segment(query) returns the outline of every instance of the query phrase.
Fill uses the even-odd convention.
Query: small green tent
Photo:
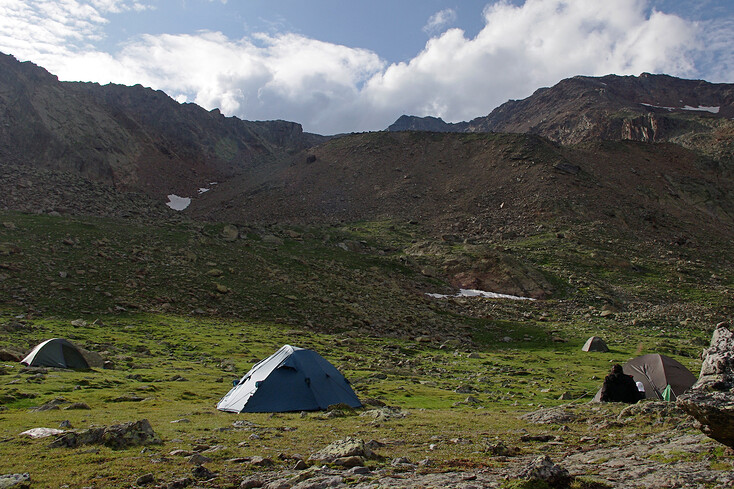
[[[34,347],[28,355],[20,361],[22,364],[30,366],[64,368],[85,370],[90,368],[88,363],[77,347],[67,340],[60,338],[54,338],[45,341]]]

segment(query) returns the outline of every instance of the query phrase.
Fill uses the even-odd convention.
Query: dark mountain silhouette
[[[201,186],[233,176],[244,168],[280,160],[289,154],[327,139],[320,136],[303,133],[300,124],[282,121],[252,122],[224,116],[217,110],[207,111],[194,104],[180,104],[162,92],[143,87],[62,82],[42,68],[28,62],[20,63],[11,56],[0,54],[0,112],[2,119],[0,130],[0,157],[3,161],[28,167],[70,171],[90,179],[110,184],[118,189],[139,190],[158,196],[173,192],[189,195]]]

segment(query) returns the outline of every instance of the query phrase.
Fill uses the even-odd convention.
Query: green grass
[[[699,355],[728,302],[721,288],[733,283],[728,264],[666,258],[654,249],[635,249],[635,260],[624,260],[624,246],[599,236],[559,239],[552,231],[498,243],[442,243],[425,237],[419,225],[389,221],[353,223],[335,227],[240,228],[245,238],[233,242],[222,239],[223,225],[187,223],[146,224],[94,218],[69,218],[3,212],[0,255],[0,348],[23,353],[44,339],[61,336],[114,362],[116,369],[79,372],[57,370],[23,371],[17,363],[0,364],[0,473],[29,472],[38,487],[130,487],[139,475],[153,471],[160,482],[190,475],[190,467],[169,452],[208,445],[224,447],[207,453],[222,485],[233,485],[254,469],[231,459],[256,455],[269,456],[285,469],[277,454],[306,456],[336,439],[353,436],[385,443],[377,452],[386,457],[406,456],[415,461],[431,457],[439,470],[456,466],[503,466],[486,455],[487,440],[518,448],[518,429],[533,434],[561,429],[527,424],[518,417],[537,408],[569,404],[581,417],[560,434],[569,445],[594,432],[593,422],[618,415],[619,407],[607,406],[596,412],[586,405],[611,365],[651,351],[670,355],[698,373]],[[377,422],[362,409],[342,418],[313,413],[232,415],[214,409],[235,378],[286,343],[315,349],[347,375],[361,400],[373,398],[409,413],[406,417]],[[423,273],[455,260],[471,262],[500,252],[513,256],[505,262],[539,270],[559,293],[549,300],[535,302],[476,299],[431,300],[424,293],[449,288],[440,273]],[[76,428],[108,425],[148,418],[164,445],[115,451],[105,447],[48,450],[48,439],[30,440],[18,434],[33,427],[55,428],[66,419]],[[59,397],[91,406],[91,410],[28,411]],[[581,346],[590,335],[602,335],[612,351],[605,353],[580,353]],[[524,454],[555,453],[552,445],[526,444],[518,449]],[[667,427],[635,424],[642,437]],[[719,453],[711,463],[728,464],[731,458]],[[616,304],[619,310],[602,316],[604,304]],[[235,420],[250,420],[256,427],[234,427]]]
[[[70,317],[23,320],[27,331],[0,335],[0,347],[11,347],[53,336],[67,337],[82,347],[97,351],[116,363],[116,369],[81,372],[48,369],[39,381],[32,381],[34,372],[21,373],[20,365],[8,364],[0,378],[0,395],[12,399],[18,392],[35,396],[4,402],[0,417],[0,469],[4,472],[30,472],[40,487],[63,483],[75,486],[93,483],[107,487],[127,487],[141,473],[153,471],[170,479],[188,474],[179,460],[166,455],[176,449],[192,450],[197,445],[221,445],[226,448],[211,453],[210,468],[235,480],[251,470],[227,460],[260,454],[277,460],[278,453],[307,455],[319,447],[348,435],[390,443],[378,451],[386,457],[405,456],[418,461],[428,456],[442,464],[461,459],[478,464],[487,463],[481,448],[488,438],[503,440],[508,446],[517,443],[512,433],[520,428],[535,432],[540,428],[521,421],[518,414],[539,408],[568,403],[557,398],[568,390],[587,400],[595,391],[611,360],[633,354],[629,351],[579,355],[579,342],[549,343],[539,329],[517,324],[495,324],[504,334],[535,334],[535,340],[508,343],[486,340],[471,350],[481,358],[470,358],[465,348],[446,348],[410,340],[301,331],[284,326],[219,319],[137,313],[120,316],[101,316],[84,326],[72,326]],[[235,415],[216,411],[215,404],[229,389],[231,380],[244,374],[255,363],[285,343],[314,348],[346,374],[361,399],[375,398],[410,413],[404,418],[376,423],[359,409],[352,416],[329,418],[322,413],[265,414]],[[55,427],[68,419],[74,428],[108,425],[148,418],[165,445],[123,450],[94,447],[48,450],[48,440],[28,440],[17,435],[33,427]],[[31,412],[27,409],[59,397],[89,405],[92,410]],[[231,425],[240,418],[256,424],[258,428],[238,429]],[[0,326],[19,320],[8,310],[0,318]],[[575,438],[590,429],[583,423],[574,426]],[[125,395],[143,397],[143,401],[113,401]],[[459,386],[472,387],[469,393],[455,392]],[[468,395],[477,399],[477,404],[465,404]],[[189,423],[172,423],[183,418]]]

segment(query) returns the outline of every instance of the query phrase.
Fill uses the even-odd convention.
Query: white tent
[[[272,355],[254,366],[217,404],[217,409],[232,412],[277,412],[304,411],[324,409],[333,404],[343,403],[353,407],[360,407],[361,403],[344,377],[335,367],[314,351],[306,349],[285,345]]]
[[[609,350],[606,344],[602,338],[595,336],[591,336],[586,342],[582,348],[582,351],[589,352],[608,352]]]

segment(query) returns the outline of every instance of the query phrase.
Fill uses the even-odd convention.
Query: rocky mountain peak
[[[729,129],[734,114],[734,84],[715,84],[700,80],[687,80],[661,74],[644,73],[639,76],[627,76],[609,75],[600,77],[576,76],[561,81],[552,87],[538,89],[530,97],[520,100],[511,100],[493,110],[489,115],[466,122],[448,124],[437,118],[401,118],[387,130],[422,130],[446,132],[505,132],[538,134],[563,144],[572,144],[600,139],[617,140],[636,140],[648,142],[675,142],[698,149],[695,135]]]
[[[252,122],[224,116],[218,110],[208,111],[194,104],[180,104],[163,92],[142,86],[102,85],[95,83],[62,82],[42,68],[30,63],[20,63],[13,56],[1,55],[0,60],[0,81],[4,89],[0,96],[0,113],[4,116],[0,129],[0,158],[25,166],[75,172],[81,176],[122,189],[139,190],[163,200],[168,193],[189,195],[208,182],[224,179],[250,166],[281,159],[294,151],[301,150],[328,138],[304,133],[300,124],[283,121]]]

